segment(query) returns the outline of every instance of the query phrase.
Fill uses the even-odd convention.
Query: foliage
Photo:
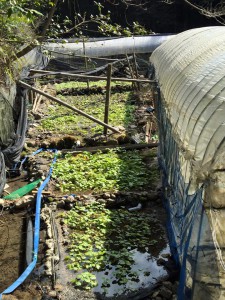
[[[17,54],[21,49],[25,48],[25,45],[31,44],[36,45],[38,42],[36,38],[35,30],[36,22],[42,15],[42,9],[52,5],[52,2],[47,0],[42,1],[34,0],[36,1],[26,0],[1,0],[0,3],[0,64],[1,66],[0,77],[3,78],[9,73],[13,77],[13,72],[17,72],[14,69],[14,62],[17,58]]]
[[[109,11],[104,15],[101,10],[105,7],[100,3],[95,1],[99,11],[99,15],[103,17],[99,20],[98,29],[98,31],[104,35],[108,36],[112,36],[114,35],[119,36],[124,35],[122,36],[142,35],[146,35],[150,33],[143,27],[145,26],[140,25],[137,21],[132,23],[132,26],[128,27],[125,27],[125,28],[118,24],[111,21],[111,12]]]
[[[76,272],[76,276],[72,283],[78,288],[90,289],[98,284],[95,275],[98,272],[115,268],[113,275],[118,284],[123,285],[134,280],[139,280],[139,273],[131,270],[131,266],[134,262],[132,250],[137,249],[142,252],[150,251],[151,245],[155,245],[156,241],[152,239],[152,229],[153,223],[147,213],[131,213],[123,209],[115,210],[107,210],[103,204],[96,203],[86,206],[77,206],[66,214],[63,221],[71,228],[69,248],[69,254],[66,258],[68,268]],[[104,275],[102,288],[106,288],[110,286],[109,280]],[[145,277],[151,274],[146,272]]]
[[[83,88],[87,88],[87,84],[86,82],[72,81],[67,81],[69,82],[64,82],[56,84],[54,86],[57,92],[59,92],[64,89],[75,88],[79,89]],[[96,83],[95,81],[91,81],[89,82],[89,86],[90,88],[95,87],[99,87],[106,88],[106,81],[104,80],[100,80]],[[131,83],[127,82],[122,82],[121,81],[120,86],[131,86]],[[111,82],[111,87],[117,86],[118,85],[115,81]]]
[[[111,16],[111,11],[103,12],[104,6],[101,2],[94,1],[94,4],[97,9],[97,13],[93,14],[86,11],[82,14],[75,12],[74,20],[70,20],[67,15],[61,22],[61,15],[55,15],[48,34],[49,37],[56,38],[61,35],[69,34],[76,37],[85,37],[88,33],[93,31],[93,25],[95,25],[97,32],[103,35],[110,36],[121,36],[119,35],[127,36],[136,35],[134,34],[143,35],[149,33],[145,28],[136,21],[132,23],[132,25],[125,28],[118,24],[113,22]]]
[[[66,108],[59,105],[55,105],[48,108],[49,110],[49,118],[44,118],[41,122],[41,128],[56,132],[70,133],[74,133],[74,131],[79,131],[84,135],[89,134],[100,133],[103,131],[103,127],[84,117],[76,114],[70,110]],[[126,127],[134,121],[134,110],[137,107],[129,102],[131,95],[129,92],[123,92],[122,94],[116,93],[111,95],[109,114],[109,124],[115,126],[122,125]],[[72,96],[68,97],[60,96],[62,100],[92,115],[96,118],[102,120],[104,119],[105,95],[101,95],[97,95],[81,96]]]
[[[148,170],[141,158],[138,151],[120,151],[110,150],[108,153],[104,154],[100,152],[93,154],[86,152],[74,156],[67,154],[64,159],[58,160],[54,168],[53,177],[59,181],[58,187],[64,192],[73,191],[95,190],[98,191],[116,190],[114,189],[123,190],[128,190],[146,187],[155,177],[158,171],[154,170]]]

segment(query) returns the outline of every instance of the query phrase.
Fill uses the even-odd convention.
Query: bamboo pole
[[[134,53],[133,52],[133,56],[134,68],[136,77],[138,80],[138,73],[137,66],[136,57]],[[141,83],[137,82],[137,90],[140,91],[140,84]]]
[[[32,71],[34,73],[42,74],[42,76],[55,75],[69,76],[82,79],[82,78],[84,79],[97,80],[95,81],[102,80],[107,80],[107,77],[105,76],[97,76],[80,74],[76,74],[65,72],[54,72],[43,70],[36,70],[32,69],[29,71]],[[129,78],[117,78],[113,77],[112,76],[111,81],[130,82],[150,83],[154,83],[155,85],[156,81],[154,80],[143,79]]]
[[[134,76],[132,68],[127,54],[126,53],[126,57],[128,65],[130,72],[130,76],[131,74],[132,79],[134,79]],[[132,82],[132,87],[135,88],[135,83]]]
[[[87,71],[88,67],[88,66],[86,54],[85,44],[85,40],[83,38],[83,50],[84,54],[85,68]],[[87,88],[89,89],[90,88],[89,81],[88,79],[87,81]]]
[[[106,127],[114,132],[119,133],[121,132],[117,129],[101,121],[86,113],[73,106],[70,105],[61,100],[60,99],[50,95],[36,88],[35,88],[28,84],[19,80],[18,82],[21,86],[25,88],[30,89],[56,102],[68,108],[85,117],[101,125]]]
[[[112,68],[112,64],[108,64],[107,75],[107,80],[106,93],[105,110],[104,121],[107,125],[108,124],[109,112],[109,105],[111,93],[111,84]],[[107,132],[107,128],[105,125],[104,129],[104,133],[106,136]]]
[[[149,135],[150,125],[150,121],[147,121],[145,133],[145,142],[148,143],[149,143]]]
[[[35,113],[37,111],[41,101],[43,97],[43,95],[37,94],[35,99],[34,102],[32,112]],[[47,85],[45,85],[42,91],[45,92],[46,88],[47,90]]]

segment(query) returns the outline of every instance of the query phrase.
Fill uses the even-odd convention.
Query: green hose
[[[27,194],[37,186],[41,181],[41,179],[39,179],[37,180],[32,182],[20,188],[8,195],[3,197],[3,199],[8,200],[14,200],[22,197]]]

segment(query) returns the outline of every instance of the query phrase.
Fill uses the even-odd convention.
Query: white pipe
[[[138,53],[151,53],[159,46],[164,42],[174,36],[172,35],[152,35],[150,36],[143,36],[127,37],[102,40],[89,42],[89,41],[85,42],[85,50],[86,56],[102,57],[116,55]],[[73,43],[60,43],[48,42],[43,45],[44,50],[60,52],[66,54],[78,55],[79,56],[84,54],[83,46],[83,42]]]

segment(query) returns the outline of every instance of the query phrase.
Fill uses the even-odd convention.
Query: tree
[[[0,76],[0,81],[4,78],[5,74],[12,74],[14,61],[26,54],[39,43],[43,40],[45,34],[49,26],[57,4],[58,0],[51,0],[53,1],[45,0],[1,0],[0,3],[0,63],[1,67]]]

